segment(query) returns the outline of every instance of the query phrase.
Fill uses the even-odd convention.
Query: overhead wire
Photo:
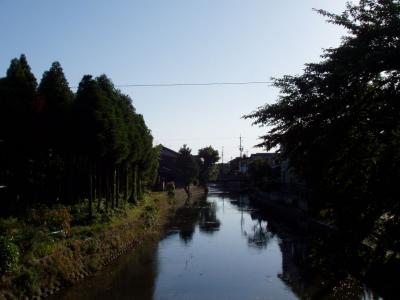
[[[271,84],[274,82],[272,81],[248,81],[244,82],[202,82],[176,83],[160,83],[138,84],[115,84],[114,86],[118,88],[139,87],[170,87],[191,86],[213,86],[234,85],[250,85],[267,84]],[[71,88],[77,88],[77,86],[75,86]]]

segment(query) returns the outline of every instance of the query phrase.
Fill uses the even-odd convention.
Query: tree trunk
[[[118,174],[117,170],[119,169],[114,169],[114,195],[116,207],[118,208],[119,204],[119,189],[118,178]]]
[[[103,195],[102,185],[101,176],[98,176],[98,179],[96,175],[96,177],[98,182],[97,181],[98,185],[98,189],[99,193],[97,201],[97,211],[100,211],[101,206],[101,202]]]
[[[126,171],[125,177],[126,181],[125,182],[125,193],[124,197],[126,202],[128,201],[129,189],[129,168],[127,164],[126,166],[125,173]]]
[[[113,169],[111,174],[110,183],[111,186],[110,191],[111,204],[111,208],[114,209],[115,205],[115,201],[114,194],[115,191],[114,186],[115,188],[114,183],[114,169]]]
[[[142,198],[142,184],[141,175],[139,171],[138,174],[138,196],[137,196],[140,201]]]
[[[107,174],[105,180],[106,180],[105,185],[106,190],[105,193],[105,206],[106,212],[108,211],[109,203],[109,189],[110,191],[108,176]]]
[[[134,177],[133,184],[134,182],[133,191],[133,199],[135,203],[136,203],[138,199],[137,198],[137,166],[135,166],[134,169]]]
[[[96,163],[94,163],[93,182],[94,182],[93,187],[94,197],[93,199],[95,203],[97,199],[97,175],[96,177],[97,172],[97,168]]]
[[[93,170],[91,167],[89,178],[89,184],[90,188],[89,195],[89,218],[91,221],[93,214],[92,210],[93,196]]]

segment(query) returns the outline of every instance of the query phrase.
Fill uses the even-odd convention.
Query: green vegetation
[[[134,202],[141,198],[146,187],[152,186],[157,174],[158,158],[158,149],[152,147],[153,139],[141,115],[137,114],[130,98],[114,87],[110,79],[105,74],[95,78],[87,74],[83,77],[75,94],[71,91],[60,64],[56,62],[45,72],[39,85],[31,71],[25,56],[13,59],[5,77],[0,79],[0,176],[2,207],[1,212],[2,216],[16,215],[28,208],[41,204],[49,206],[57,204],[75,205],[87,199],[87,219],[93,218],[95,211],[104,211],[120,207],[124,201]]]
[[[210,179],[215,179],[217,175],[216,172],[215,163],[220,159],[218,151],[214,149],[210,146],[203,148],[198,151],[199,165],[200,170],[199,174],[199,178],[200,182],[202,185],[206,185]]]
[[[177,177],[178,183],[183,184],[189,197],[190,195],[190,185],[199,183],[206,187],[209,180],[216,179],[217,175],[217,169],[215,164],[219,160],[219,156],[218,151],[214,149],[210,146],[200,149],[197,156],[193,156],[191,153],[192,150],[184,144],[179,151],[179,155],[176,163],[177,171]]]
[[[169,197],[173,197],[175,194],[175,186],[173,182],[168,182],[166,185],[166,190]]]
[[[396,0],[361,0],[357,5],[348,4],[346,11],[340,15],[319,11],[323,15],[328,17],[330,22],[346,28],[349,34],[343,40],[339,47],[325,50],[320,63],[307,64],[303,74],[275,79],[275,85],[282,93],[275,104],[267,104],[245,118],[255,118],[255,124],[271,127],[260,145],[269,149],[279,147],[283,159],[289,159],[291,164],[313,189],[315,194],[310,204],[314,214],[319,216],[322,211],[326,221],[330,221],[348,234],[352,241],[358,242],[364,239],[373,232],[378,244],[392,250],[392,254],[400,253],[399,242],[400,226],[400,196],[397,184],[400,177],[400,111],[399,100],[400,66],[398,58],[400,51],[400,2]]]
[[[179,151],[179,156],[177,160],[178,178],[179,182],[183,183],[185,189],[190,197],[190,186],[195,180],[198,176],[198,165],[195,159],[191,153],[191,149],[186,146],[188,145],[184,145]]]
[[[186,201],[185,191],[178,189],[172,199],[164,192],[145,193],[142,200],[134,204],[128,203],[106,214],[96,214],[92,217],[96,222],[87,223],[82,211],[87,212],[87,200],[74,206],[66,207],[32,209],[27,212],[25,218],[18,219],[14,218],[1,219],[0,228],[3,235],[0,240],[1,272],[7,275],[0,280],[1,289],[0,298],[5,295],[19,299],[25,296],[31,297],[38,294],[41,289],[56,286],[68,286],[77,281],[77,276],[98,271],[111,259],[119,255],[123,250],[134,242],[142,241],[146,235],[160,232],[172,212]],[[52,231],[61,227],[66,228],[61,231]]]
[[[11,238],[3,236],[1,236],[0,239],[0,275],[1,275],[7,272],[13,271],[17,268],[19,261],[19,256],[20,256],[18,247],[16,246]]]
[[[56,62],[45,72],[39,85],[32,73],[25,56],[12,60],[6,76],[0,79],[0,197],[1,201],[0,226],[0,272],[2,289],[17,292],[14,297],[33,296],[39,292],[39,288],[57,282],[62,285],[73,283],[74,272],[82,269],[94,271],[100,268],[110,256],[155,224],[161,205],[154,197],[145,197],[147,188],[151,188],[157,176],[159,149],[153,146],[153,138],[141,115],[137,114],[130,98],[114,87],[110,79],[105,74],[95,78],[89,75],[84,75],[75,94],[71,91],[60,64]],[[129,230],[121,231],[121,227],[131,226]],[[132,225],[136,221],[140,226]]]
[[[60,64],[56,62],[45,72],[39,85],[32,73],[25,56],[12,60],[5,77],[0,79],[0,198],[2,202],[0,217],[0,269],[2,292],[0,297],[17,298],[37,296],[43,287],[69,285],[76,281],[78,276],[99,270],[110,259],[116,256],[124,249],[164,222],[170,208],[180,203],[177,199],[185,199],[183,190],[175,190],[174,185],[168,187],[168,193],[146,193],[156,180],[159,160],[159,147],[153,147],[153,138],[141,115],[137,114],[130,98],[114,87],[110,79],[105,75],[94,78],[90,75],[84,75],[75,94],[71,91]],[[184,181],[190,183],[196,174],[189,174],[185,171],[181,174]]]
[[[248,164],[248,171],[247,173],[249,177],[251,183],[254,187],[259,188],[264,191],[268,191],[274,188],[278,185],[278,179],[276,175],[274,177],[273,171],[270,165],[266,159],[258,158]]]

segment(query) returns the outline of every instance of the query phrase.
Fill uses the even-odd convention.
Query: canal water
[[[254,206],[246,195],[233,195],[225,193],[214,187],[210,189],[208,197],[181,209],[177,212],[164,237],[160,240],[148,240],[129,254],[125,255],[110,265],[98,275],[81,283],[62,293],[58,298],[65,299],[199,299],[241,299],[269,299],[274,300],[285,299],[382,299],[369,289],[353,274],[346,269],[347,263],[338,253],[326,254],[327,248],[332,248],[330,243],[307,233],[307,224],[291,225],[288,221],[283,222],[272,212],[261,210]]]

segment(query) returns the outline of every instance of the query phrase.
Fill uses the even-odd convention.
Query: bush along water
[[[0,275],[2,275],[6,273],[7,272],[11,272],[16,270],[18,266],[20,257],[20,252],[17,245],[14,243],[12,238],[1,236],[0,239]]]

